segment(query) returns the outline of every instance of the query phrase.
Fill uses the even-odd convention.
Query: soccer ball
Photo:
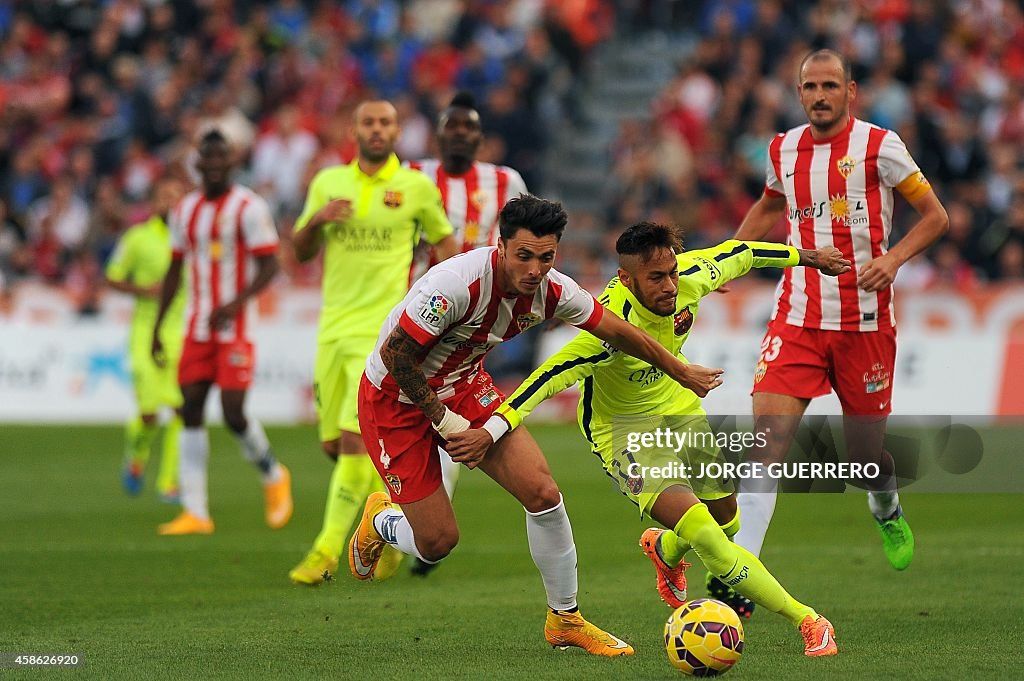
[[[739,617],[728,605],[717,600],[704,598],[693,600],[676,609],[666,622],[664,632],[667,655],[670,663],[685,674],[698,677],[710,677],[725,673],[740,660],[743,649],[743,629]]]

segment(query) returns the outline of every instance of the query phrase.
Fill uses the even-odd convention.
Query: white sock
[[[246,430],[242,435],[235,435],[242,450],[243,457],[259,469],[264,484],[274,483],[280,480],[282,473],[280,467],[270,449],[270,443],[260,422],[253,418],[249,418]]]
[[[777,480],[769,479],[744,479],[740,481],[737,502],[741,521],[739,530],[733,539],[735,543],[748,551],[755,556],[759,556],[761,552],[768,527],[771,521],[776,505],[778,490]]]
[[[445,489],[446,493],[450,500],[453,499],[454,493],[460,472],[461,464],[454,462],[448,453],[443,449],[439,448],[439,453],[442,476],[442,482]]]
[[[387,508],[377,514],[373,520],[374,527],[384,540],[404,553],[415,557],[422,561],[432,564],[436,562],[424,559],[416,546],[415,539],[412,528],[404,514],[394,508]]]
[[[555,507],[538,513],[526,512],[527,535],[532,557],[543,578],[549,607],[555,610],[571,610],[577,607],[578,582],[577,577],[577,555],[570,522],[560,494],[560,501]]]
[[[898,493],[895,489],[891,491],[868,491],[868,507],[877,520],[885,520],[891,517],[896,511],[899,504],[899,498]]]
[[[209,443],[207,431],[201,428],[183,428],[180,437],[179,480],[182,505],[186,511],[199,518],[209,519],[207,483],[207,464],[209,453]]]

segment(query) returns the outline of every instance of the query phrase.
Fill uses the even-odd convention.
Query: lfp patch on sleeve
[[[439,290],[435,290],[427,300],[423,307],[419,312],[419,317],[430,326],[439,327],[441,322],[445,317],[453,305]]]

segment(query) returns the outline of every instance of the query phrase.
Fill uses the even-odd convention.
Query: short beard
[[[652,307],[641,295],[637,290],[630,289],[630,290],[644,308],[653,314],[660,317],[668,317],[673,316],[675,312],[674,308],[670,311],[665,313],[659,312]]]
[[[360,147],[360,155],[368,161],[374,163],[379,163],[384,161],[391,155],[392,151],[389,149],[379,153]]]
[[[841,121],[841,115],[836,115],[828,122],[824,124],[813,122],[810,115],[808,117],[808,121],[812,127],[820,131],[825,131],[831,128]],[[812,110],[811,112],[812,116],[816,111]]]

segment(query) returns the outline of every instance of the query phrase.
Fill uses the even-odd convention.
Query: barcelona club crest
[[[402,487],[402,483],[399,477],[392,473],[387,473],[385,477],[387,484],[394,492],[395,496],[400,496]]]
[[[856,165],[856,161],[851,155],[846,155],[837,161],[837,171],[847,180],[852,173]]]
[[[384,205],[390,208],[397,208],[401,206],[403,200],[402,193],[395,191],[385,191],[383,201]]]
[[[693,321],[693,315],[687,307],[674,315],[675,331],[675,335],[680,336],[686,334],[691,328]]]
[[[638,476],[627,476],[625,482],[627,487],[631,493],[637,496],[642,492],[644,481],[642,477]]]

